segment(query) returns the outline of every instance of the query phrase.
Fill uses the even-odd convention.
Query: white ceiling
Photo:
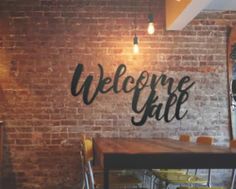
[[[204,9],[206,10],[236,10],[236,0],[212,0],[210,4]]]
[[[190,0],[184,2],[184,1],[181,3],[188,3],[184,10],[180,9],[176,9],[176,10],[180,10],[182,12],[176,12],[178,13],[171,23],[167,24],[166,25],[166,29],[169,30],[181,30],[197,15],[203,10],[220,11],[236,11],[236,0],[194,0],[188,1]],[[166,18],[168,18],[168,13],[171,12],[171,3],[170,5],[166,3]],[[181,7],[181,4],[177,4],[174,6],[178,6]],[[170,2],[170,0],[166,0],[166,2]]]

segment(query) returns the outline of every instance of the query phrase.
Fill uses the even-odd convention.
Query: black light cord
[[[136,36],[137,22],[137,0],[135,0],[135,17],[134,22],[135,36]]]

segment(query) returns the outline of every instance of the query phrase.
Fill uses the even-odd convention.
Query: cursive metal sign
[[[163,74],[159,76],[150,73],[146,71],[142,71],[137,79],[130,75],[126,75],[126,66],[123,64],[119,65],[115,73],[114,78],[109,77],[104,75],[104,70],[102,65],[98,64],[99,74],[99,80],[95,87],[94,91],[91,90],[92,86],[94,83],[94,76],[89,74],[80,86],[78,82],[82,82],[81,77],[84,67],[82,64],[78,64],[76,68],[72,79],[71,86],[71,94],[74,96],[83,95],[83,101],[86,105],[90,105],[96,98],[99,94],[103,94],[111,92],[118,93],[133,93],[132,104],[132,110],[137,114],[141,114],[141,119],[134,116],[131,117],[131,121],[133,125],[138,126],[144,125],[148,118],[154,117],[157,121],[158,120],[164,119],[165,122],[171,122],[175,117],[178,121],[182,119],[187,115],[188,109],[181,113],[181,106],[188,100],[189,94],[189,89],[193,86],[195,82],[192,82],[189,76],[185,76],[181,78],[176,86],[174,86],[174,79]],[[159,102],[158,89],[165,86],[167,90],[166,92],[167,98],[166,102]],[[145,103],[140,104],[141,94],[145,89],[149,94],[146,99]],[[172,109],[173,111],[169,111]]]

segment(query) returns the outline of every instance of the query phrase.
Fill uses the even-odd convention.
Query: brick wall
[[[98,1],[66,0],[20,0],[0,0],[0,118],[5,121],[5,137],[4,142],[5,164],[4,174],[8,184],[5,188],[47,189],[76,187],[79,179],[78,146],[77,142],[79,134],[83,132],[93,136],[140,137],[175,137],[182,133],[187,133],[194,137],[200,135],[214,135],[216,143],[224,143],[228,141],[229,135],[227,105],[227,92],[226,53],[227,27],[236,24],[236,12],[203,12],[182,31],[164,31],[164,5],[162,1],[153,2],[152,8],[155,13],[156,27],[156,32],[154,36],[146,35],[147,23],[148,5],[147,1],[141,0],[136,3],[137,17],[137,32],[140,42],[140,52],[137,56],[132,53],[132,42],[134,33],[135,1],[127,0]],[[190,91],[190,98],[184,106],[189,111],[186,117],[180,121],[175,120],[169,123],[149,118],[143,127],[136,127],[132,125],[130,119],[134,114],[131,108],[132,94],[116,93],[111,92],[101,95],[89,106],[83,105],[82,96],[73,97],[70,93],[71,78],[78,63],[84,64],[84,74],[94,74],[97,82],[98,74],[98,64],[103,65],[106,75],[114,76],[114,72],[121,63],[126,64],[128,73],[137,78],[142,70],[146,70],[151,74],[159,75],[163,73],[178,80],[187,74],[196,83]],[[140,102],[145,101],[145,95]]]

